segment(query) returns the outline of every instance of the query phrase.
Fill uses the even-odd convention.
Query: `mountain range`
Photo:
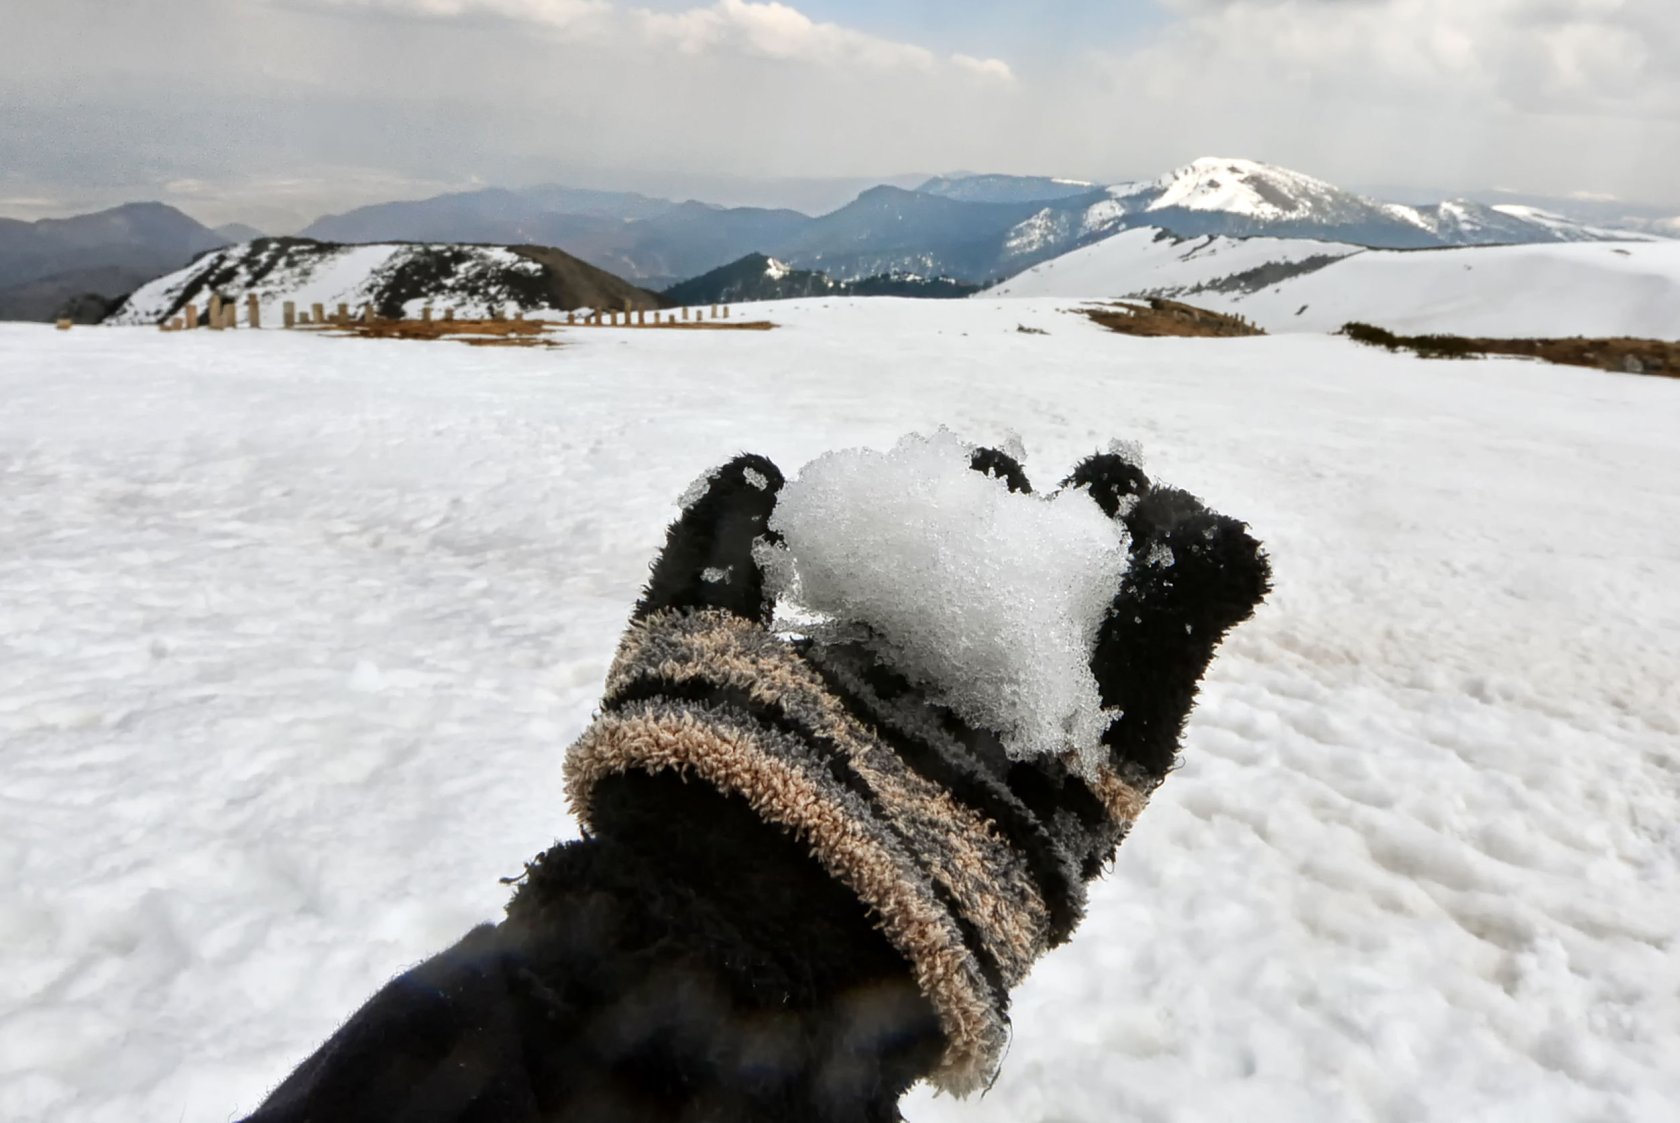
[[[1148,180],[1106,186],[1048,177],[981,175],[936,176],[913,189],[877,185],[835,211],[814,218],[795,211],[664,202],[629,193],[591,192],[581,201],[556,188],[470,192],[410,203],[383,204],[321,219],[303,233],[339,241],[406,240],[535,241],[559,245],[585,260],[648,287],[665,287],[760,252],[798,269],[817,269],[842,282],[888,273],[945,276],[973,284],[993,281],[1126,229],[1148,226],[1187,236],[1315,238],[1377,248],[1412,248],[1626,238],[1628,232],[1603,230],[1530,206],[1458,200],[1423,206],[1376,201],[1305,174],[1248,160],[1206,158]]]
[[[47,319],[77,306],[84,311],[80,318],[96,320],[106,298],[119,296],[163,272],[180,267],[198,253],[228,244],[229,238],[206,227],[172,207],[159,203],[132,203],[92,214],[31,222],[0,218],[0,319]]]
[[[678,202],[635,193],[548,186],[519,189],[492,188],[364,207],[314,221],[301,236],[334,244],[465,243],[554,247],[645,290],[663,290],[760,253],[791,270],[822,273],[838,286],[884,277],[986,286],[1130,229],[1160,229],[1178,237],[1283,238],[1389,249],[1633,239],[1668,232],[1661,219],[1649,219],[1646,235],[1592,225],[1528,202],[1459,200],[1423,205],[1382,202],[1298,172],[1246,160],[1207,157],[1150,180],[1104,185],[1048,177],[956,174],[929,179],[912,189],[882,184],[864,191],[846,205],[818,217],[787,209]],[[148,202],[72,219],[25,223],[0,219],[0,318],[46,318],[70,300],[115,297],[211,248],[251,240],[251,228],[208,229],[170,207]]]
[[[826,272],[794,268],[774,258],[755,253],[664,290],[661,296],[671,304],[689,306],[805,298],[821,296],[892,296],[926,298],[959,298],[973,294],[979,287],[943,277],[925,277],[913,274],[885,273],[853,281],[837,281]]]

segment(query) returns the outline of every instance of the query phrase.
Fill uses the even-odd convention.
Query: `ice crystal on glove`
[[[996,731],[1014,759],[1079,750],[1082,765],[1093,766],[1100,736],[1115,714],[1105,711],[1089,663],[1098,633],[1127,568],[1125,526],[1106,517],[1086,491],[1063,491],[1049,498],[1010,493],[1004,481],[969,469],[973,448],[943,429],[932,436],[908,435],[886,453],[864,449],[830,452],[809,463],[783,489],[769,527],[782,535],[786,552],[766,572],[784,602],[787,620],[865,627],[883,659],[970,723]]]

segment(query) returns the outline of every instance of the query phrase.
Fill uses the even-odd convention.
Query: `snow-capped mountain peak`
[[[1151,211],[1178,208],[1194,211],[1215,211],[1262,219],[1307,218],[1325,203],[1342,202],[1348,194],[1326,182],[1301,173],[1245,159],[1206,157],[1194,161],[1154,181],[1159,193],[1149,207]]]

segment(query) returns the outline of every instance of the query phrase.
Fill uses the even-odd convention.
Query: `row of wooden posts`
[[[655,326],[691,322],[690,307],[684,306],[677,312],[640,309],[620,312],[595,310],[590,316],[580,319],[575,312],[568,311],[566,321],[568,325],[595,326]],[[712,320],[730,319],[730,305],[712,305],[709,309],[698,307],[692,309],[692,321],[699,322],[706,320],[708,311]]]
[[[575,311],[566,312],[566,324],[577,326],[658,326],[707,320],[730,319],[729,305],[713,305],[708,308],[684,306],[677,312],[627,308],[622,311],[596,310],[583,318]],[[284,301],[282,308],[282,327],[377,322],[380,318],[372,304],[364,305],[359,315],[352,315],[349,303],[338,303],[330,317],[323,303],[313,303],[309,310],[299,312],[294,301]],[[237,302],[213,293],[206,313],[202,317],[195,304],[186,304],[182,314],[158,325],[164,331],[190,330],[203,326],[218,330],[238,327]],[[246,294],[244,323],[249,327],[260,329],[262,316],[258,294]],[[509,317],[494,307],[487,318],[493,321],[524,320],[524,312],[516,310]],[[431,306],[421,308],[421,322],[433,322],[435,312]],[[443,322],[455,321],[455,309],[446,307],[438,318]]]

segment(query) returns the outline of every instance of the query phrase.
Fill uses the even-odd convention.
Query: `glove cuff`
[[[1031,812],[1005,782],[944,735],[909,736],[875,714],[868,724],[855,714],[852,694],[833,675],[757,624],[722,611],[662,611],[631,625],[609,675],[602,713],[569,751],[564,769],[572,814],[592,833],[612,826],[595,821],[590,795],[600,779],[617,773],[676,771],[744,799],[757,815],[803,841],[823,868],[867,905],[939,1016],[948,1047],[930,1082],[959,1096],[988,1085],[1007,1042],[1007,990],[1024,978],[1034,960],[1069,933],[1084,907],[1081,864],[1052,824]],[[1142,797],[1129,787],[1115,807],[1140,807]]]

